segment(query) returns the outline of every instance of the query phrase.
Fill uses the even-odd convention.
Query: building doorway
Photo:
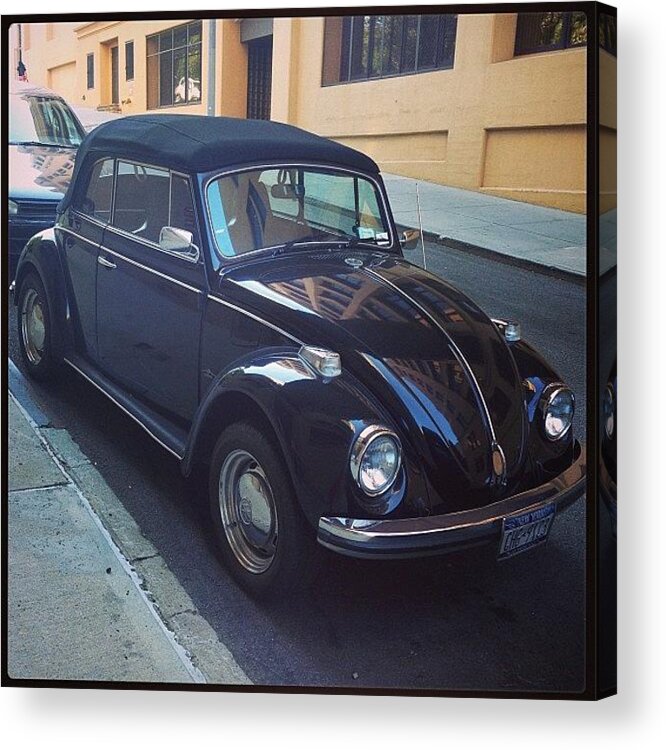
[[[251,119],[258,119],[269,120],[271,113],[272,54],[273,46],[273,35],[247,41],[248,55],[247,111],[247,117]]]

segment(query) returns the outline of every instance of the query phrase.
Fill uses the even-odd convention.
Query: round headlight
[[[16,215],[18,212],[18,204],[14,201],[10,199],[9,198],[8,205],[8,209],[9,215]]]
[[[603,400],[603,419],[604,429],[606,436],[609,440],[613,438],[615,427],[615,398],[612,386],[609,384],[606,388]]]
[[[371,497],[379,495],[386,491],[394,482],[399,471],[401,460],[401,451],[399,441],[396,435],[385,428],[372,426],[364,429],[357,438],[353,448],[350,465],[353,477],[364,493]]]
[[[565,436],[571,427],[573,420],[575,401],[573,392],[565,386],[559,384],[555,384],[546,388],[542,400],[542,411],[544,431],[549,440],[558,440]]]

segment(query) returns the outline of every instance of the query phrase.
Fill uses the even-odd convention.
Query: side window
[[[169,224],[169,193],[170,183],[168,170],[161,169],[123,161],[118,161],[113,226],[143,239],[158,243],[161,229]]]
[[[107,159],[96,163],[93,167],[86,192],[76,207],[78,211],[104,223],[108,223],[111,215],[111,205],[113,190],[113,170],[114,164],[113,159]]]
[[[171,181],[171,202],[170,200],[171,211],[169,223],[170,226],[186,230],[192,233],[194,245],[200,246],[197,230],[197,226],[195,210],[193,203],[189,180],[182,176],[173,174]]]

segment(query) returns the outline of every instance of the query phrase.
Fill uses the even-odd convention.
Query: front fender
[[[211,414],[219,424],[213,425],[218,432],[225,427],[224,408],[219,409],[219,403],[231,405],[241,397],[251,399],[272,429],[286,462],[298,500],[310,522],[316,525],[320,516],[327,513],[354,513],[360,511],[356,499],[359,491],[352,479],[349,467],[349,458],[354,437],[368,424],[381,423],[394,428],[392,420],[355,379],[347,372],[333,379],[325,379],[317,374],[299,357],[297,349],[280,349],[271,348],[257,352],[237,362],[216,377],[196,413],[183,462],[183,470],[186,475],[201,452],[204,436],[211,427]],[[405,482],[401,482],[400,495],[391,498],[384,512],[389,512],[402,500],[405,493]]]
[[[563,380],[539,352],[531,346],[527,341],[521,340],[510,345],[525,391],[525,398],[530,429],[529,442],[529,454],[533,462],[543,465],[569,454],[573,448],[573,430],[562,440],[553,442],[546,438],[541,427],[541,417],[539,409],[539,403],[544,390],[549,384]]]

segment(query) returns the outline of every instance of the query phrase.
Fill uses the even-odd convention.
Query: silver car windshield
[[[382,246],[390,243],[389,229],[377,186],[369,179],[357,174],[315,167],[292,167],[286,166],[251,170],[224,175],[210,181],[207,190],[208,211],[218,253],[227,258],[264,249],[339,241],[362,242]]]
[[[32,95],[21,96],[13,95],[10,99],[9,140],[11,144],[22,144],[54,146],[79,147],[85,134],[68,105],[61,99],[48,96]]]

